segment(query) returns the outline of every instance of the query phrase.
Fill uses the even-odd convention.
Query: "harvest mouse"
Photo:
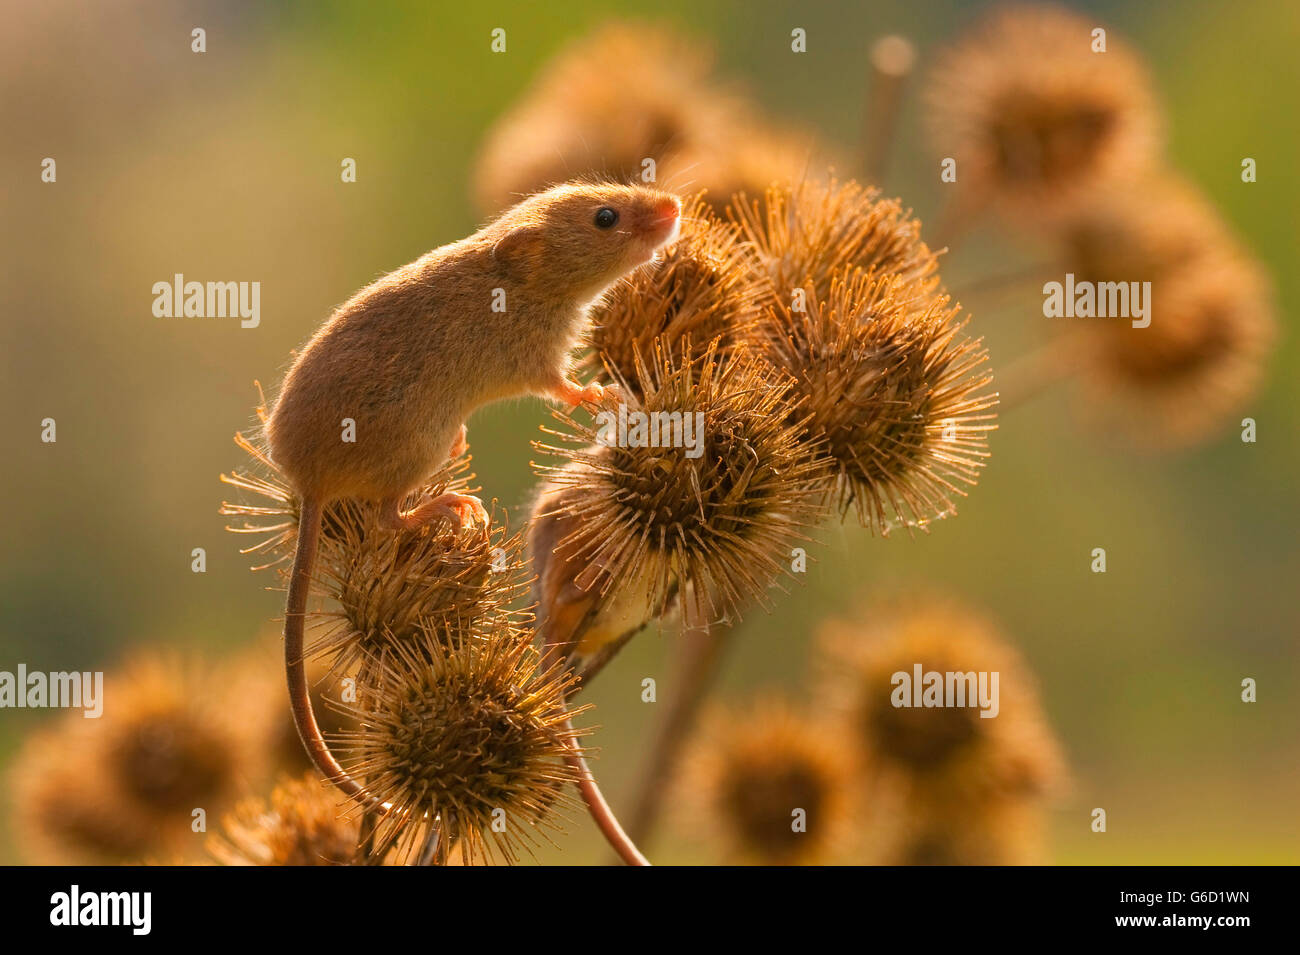
[[[599,384],[579,385],[569,378],[570,353],[586,330],[589,305],[625,274],[653,259],[657,250],[677,236],[682,205],[675,195],[646,187],[574,182],[527,197],[475,234],[430,252],[362,289],[335,311],[292,363],[265,428],[272,458],[297,492],[301,505],[297,546],[286,605],[285,654],[291,701],[298,729],[317,767],[352,796],[363,792],[333,757],[320,734],[308,697],[302,654],[305,609],[325,504],[340,498],[379,501],[385,527],[414,528],[439,517],[487,519],[478,498],[449,492],[401,512],[402,501],[465,446],[464,420],[476,407],[498,399],[531,394],[555,398],[572,405],[598,400],[604,391]]]

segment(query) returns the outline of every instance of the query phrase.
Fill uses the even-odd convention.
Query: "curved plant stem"
[[[961,299],[969,296],[1020,290],[1032,283],[1039,283],[1052,273],[1058,264],[1054,261],[1042,261],[1007,272],[995,272],[963,282],[955,283],[951,290],[954,297]]]
[[[882,185],[896,138],[896,128],[904,91],[915,61],[915,51],[911,43],[899,36],[886,36],[876,42],[870,51],[871,73],[868,104],[862,130],[861,167],[868,182],[874,185]]]
[[[999,413],[1004,413],[1026,403],[1077,372],[1085,354],[1085,345],[1078,334],[1060,334],[1034,350],[1018,358],[994,379],[999,391]]]
[[[629,865],[647,866],[651,864],[628,836],[605,798],[587,764],[576,741],[570,737],[565,739],[566,761],[577,774],[575,783],[592,819],[622,862]],[[545,644],[542,649],[541,666],[543,670],[562,665],[563,647],[557,644]],[[559,727],[566,733],[572,734],[572,718],[567,716]],[[623,640],[630,639],[631,633]],[[577,691],[575,686],[570,694]],[[587,678],[583,674],[582,683]]]
[[[625,832],[602,793],[576,743],[569,739],[566,743],[567,750],[566,761],[578,774],[577,786],[591,816],[606,839],[622,861],[627,865],[646,866],[651,864]],[[567,731],[572,731],[571,719],[566,719],[561,727]]]
[[[442,853],[441,825],[436,821],[431,824],[420,851],[413,865],[420,866],[430,866],[441,860],[445,865],[445,858]]]
[[[629,865],[647,866],[651,864],[626,832],[606,800],[587,764],[576,741],[570,738],[566,742],[566,761],[577,773],[577,788],[593,820],[622,862]],[[613,641],[578,674],[578,680],[568,693],[570,698],[583,688],[624,645],[646,626],[643,622]],[[576,644],[580,634],[572,636],[570,644],[542,643],[540,667],[545,671],[553,667],[570,665],[565,657],[566,647]],[[572,732],[571,718],[566,718],[561,725],[565,731]]]
[[[692,733],[703,702],[714,685],[733,632],[730,628],[712,634],[707,628],[686,628],[682,635],[683,643],[677,667],[676,692],[656,730],[655,740],[636,787],[637,798],[630,816],[629,830],[634,840],[645,843],[652,837],[660,815],[668,786],[681,754]]]
[[[369,865],[379,865],[383,861],[374,853],[376,830],[376,815],[368,810],[362,813],[360,820],[357,849],[354,859],[354,864]]]
[[[935,251],[946,250],[946,254],[951,255],[960,242],[971,230],[979,219],[984,207],[980,199],[964,193],[945,192],[947,198],[940,212],[934,228],[924,237],[928,246]],[[957,184],[946,184],[948,189],[955,189]]]

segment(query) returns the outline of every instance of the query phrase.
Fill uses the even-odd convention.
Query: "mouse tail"
[[[324,504],[319,500],[303,499],[299,518],[297,546],[290,581],[285,615],[284,642],[286,675],[292,713],[298,733],[315,767],[344,793],[369,805],[378,801],[344,770],[328,747],[316,718],[311,701],[304,659],[304,636],[306,608],[319,541]]]

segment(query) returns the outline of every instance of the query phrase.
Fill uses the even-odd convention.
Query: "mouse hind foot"
[[[423,502],[406,513],[401,512],[398,499],[394,498],[384,501],[381,510],[381,526],[394,530],[416,530],[438,519],[447,519],[457,527],[463,527],[477,519],[486,528],[490,523],[490,517],[480,499],[472,495],[453,492],[447,492]]]

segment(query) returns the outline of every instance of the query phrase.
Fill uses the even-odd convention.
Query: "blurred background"
[[[841,153],[852,153],[862,120],[870,43],[887,32],[912,38],[922,59],[971,21],[983,5],[962,0],[877,0],[871,4],[778,2],[326,3],[5,2],[0,40],[0,219],[5,531],[0,547],[0,668],[110,670],[130,647],[166,644],[221,655],[278,632],[283,595],[250,571],[216,509],[229,494],[217,475],[244,463],[230,438],[253,421],[257,381],[273,389],[293,350],[356,288],[481,224],[470,190],[476,155],[490,126],[565,43],[616,15],[668,23],[717,47],[719,75],[741,82],[768,113],[810,128]],[[1051,813],[1051,858],[1058,863],[1275,863],[1300,861],[1294,810],[1300,798],[1300,613],[1293,595],[1300,572],[1300,358],[1293,333],[1300,198],[1294,101],[1300,8],[1287,0],[1180,2],[1069,4],[1094,15],[1145,54],[1169,119],[1169,160],[1200,186],[1274,276],[1282,333],[1262,392],[1246,412],[1258,421],[1258,443],[1243,445],[1234,426],[1194,450],[1157,456],[1081,424],[1065,391],[1004,414],[981,485],[928,535],[876,538],[852,525],[827,529],[802,587],[744,621],[719,693],[740,699],[761,688],[803,689],[810,644],[824,619],[858,615],[874,596],[923,585],[951,593],[992,615],[1038,675],[1045,709],[1069,760],[1074,785]],[[615,808],[624,803],[655,712],[639,699],[643,677],[668,678],[669,629],[636,638],[590,690],[600,777]],[[522,522],[534,482],[529,442],[549,412],[532,400],[486,408],[468,423],[478,483]],[[153,317],[151,285],[178,272],[202,280],[261,281],[261,324]],[[929,222],[942,198],[913,83],[885,188]],[[1013,295],[963,297],[998,369],[1036,338],[1042,294],[1032,285]],[[1027,251],[992,231],[943,260],[945,282],[1001,270]],[[542,861],[603,862],[606,851],[584,816]],[[0,710],[1,770],[49,712]],[[662,862],[706,861],[670,828],[651,857]],[[0,862],[14,863],[7,789],[0,793]],[[789,54],[792,27],[807,29],[809,53]],[[1092,807],[1108,809],[1108,833],[1089,832]],[[1241,157],[1257,158],[1259,182],[1240,182]],[[1092,548],[1107,548],[1108,573],[1089,572]],[[1257,679],[1259,703],[1240,703],[1242,678]],[[489,52],[492,28],[507,29],[508,53]],[[190,30],[207,29],[207,53],[190,53]],[[44,417],[57,419],[57,444],[39,441]],[[40,163],[57,159],[57,185],[41,183]],[[192,548],[207,549],[207,573],[191,573]],[[344,157],[357,160],[357,182],[339,182]]]

